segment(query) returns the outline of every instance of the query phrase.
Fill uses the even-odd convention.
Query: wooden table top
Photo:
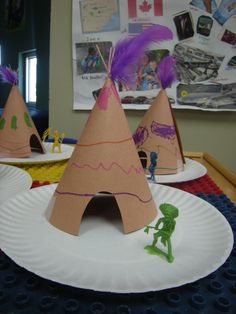
[[[223,193],[229,197],[234,204],[236,204],[236,176],[225,167],[217,160],[209,154],[208,153],[198,152],[184,152],[184,156],[192,159],[197,161],[202,164],[207,168],[207,173],[216,184],[223,192]]]

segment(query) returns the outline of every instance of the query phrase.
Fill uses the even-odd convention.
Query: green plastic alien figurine
[[[155,226],[147,226],[144,230],[144,232],[148,233],[150,229],[154,229],[156,232],[153,233],[153,240],[152,244],[145,247],[149,254],[153,255],[164,256],[169,263],[172,263],[174,260],[172,253],[171,237],[175,229],[176,221],[174,219],[178,217],[179,211],[176,207],[172,205],[167,203],[162,203],[159,208],[164,217],[160,218],[157,222]],[[167,253],[160,249],[156,247],[159,237],[161,241],[166,248],[167,245]],[[162,224],[161,228],[158,227]]]

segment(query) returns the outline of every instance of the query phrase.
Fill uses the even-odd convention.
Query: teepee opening
[[[35,134],[32,134],[30,138],[30,146],[32,151],[41,152],[39,153],[44,153],[43,150],[42,146],[38,138]]]
[[[102,191],[95,195],[89,202],[85,209],[81,222],[81,228],[80,233],[84,233],[83,232],[94,218],[96,218],[97,225],[102,224],[108,224],[117,229],[123,233],[123,225],[121,213],[119,207],[115,198],[110,192]]]
[[[147,167],[147,154],[143,151],[139,151],[138,154],[143,168],[146,169]]]

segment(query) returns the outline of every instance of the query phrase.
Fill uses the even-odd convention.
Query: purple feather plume
[[[161,83],[162,88],[165,89],[168,87],[172,87],[171,86],[174,81],[176,81],[176,74],[175,67],[176,63],[175,58],[171,56],[167,56],[162,59],[158,66],[158,77]]]
[[[153,43],[159,43],[163,41],[170,40],[174,37],[170,29],[164,26],[160,25],[155,25],[148,28],[138,35],[136,37],[128,38],[118,41],[115,47],[114,54],[112,61],[110,74],[112,79],[120,82],[128,86],[134,86],[136,81],[136,73],[141,64],[141,62],[145,55],[145,51],[147,50],[149,45]]]
[[[14,85],[17,85],[18,83],[18,73],[10,68],[11,67],[5,67],[0,65],[0,73],[2,80],[2,82],[7,83]]]

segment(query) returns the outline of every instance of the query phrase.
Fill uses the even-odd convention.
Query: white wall
[[[72,0],[51,0],[51,23],[50,46],[50,53],[49,108],[49,123],[51,127],[56,128],[61,132],[65,132],[66,136],[78,138],[86,121],[88,116],[88,112],[82,111],[73,111],[72,55],[71,40],[72,32],[71,33],[72,24],[71,14],[72,6]],[[175,109],[174,111],[185,151],[196,151],[207,152],[220,161],[225,166],[236,173],[236,112],[205,112],[193,110],[187,110]],[[128,110],[126,113],[132,133],[137,126],[145,111],[136,111]]]

